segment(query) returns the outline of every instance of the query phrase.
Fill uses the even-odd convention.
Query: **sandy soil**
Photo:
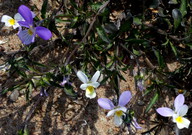
[[[0,135],[14,135],[19,130],[25,126],[28,128],[30,135],[98,135],[120,135],[129,134],[127,128],[123,128],[115,127],[113,123],[113,117],[106,118],[107,111],[99,107],[97,103],[97,99],[102,97],[113,98],[114,93],[110,85],[106,86],[101,86],[96,90],[97,94],[97,98],[91,100],[87,99],[84,95],[84,91],[80,90],[76,84],[76,90],[80,96],[77,100],[70,99],[69,97],[65,95],[62,89],[56,88],[52,88],[48,91],[49,97],[39,97],[39,90],[34,90],[31,97],[31,101],[26,101],[25,95],[23,92],[19,92],[19,98],[13,102],[9,100],[10,92],[7,93],[4,97],[0,97]],[[145,104],[147,104],[148,100],[139,99],[140,94],[136,93],[134,83],[134,79],[127,70],[123,75],[127,81],[121,81],[120,86],[121,93],[126,90],[130,90],[133,95],[133,99],[130,104],[135,108],[135,113],[139,123],[142,128],[141,130],[137,130],[133,129],[135,135],[139,135],[154,126],[150,121],[156,119],[156,114],[153,108],[148,115],[144,115]],[[0,45],[1,51],[6,52],[16,51],[20,49],[21,43],[16,34],[18,32],[15,30],[11,30],[6,28],[1,24],[0,40],[7,42]],[[36,4],[38,9],[41,9],[42,0],[34,0],[29,3],[23,0],[16,2],[12,0],[0,0],[0,16],[4,15],[2,14],[13,15],[17,12],[17,9],[20,4],[24,4],[29,5]],[[5,82],[9,84],[14,80],[7,80],[8,76],[6,72],[2,71],[0,73],[0,84]],[[166,98],[166,100],[169,104],[173,103],[173,98],[169,96],[163,97],[162,98]],[[3,56],[0,60],[0,64],[7,60]],[[173,67],[175,63],[169,65],[170,70],[173,70]],[[138,105],[138,101],[142,101],[144,105]],[[34,110],[31,117],[29,116],[29,112]],[[166,132],[162,131],[162,135],[167,134]],[[45,56],[44,59],[48,58],[51,56]],[[37,108],[34,108],[35,104],[37,104]],[[79,83],[78,78],[76,81]],[[28,121],[27,118],[31,118]],[[172,132],[168,133],[168,134],[172,134]],[[158,104],[162,105],[161,103]]]

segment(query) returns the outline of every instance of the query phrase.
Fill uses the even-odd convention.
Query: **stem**
[[[179,135],[180,133],[180,131],[176,124],[175,125],[175,131],[176,135]]]
[[[80,43],[80,44],[78,44],[70,54],[66,60],[65,64],[63,65],[66,66],[68,64],[71,58],[75,53],[78,49],[79,48],[81,43],[85,43],[86,41],[86,39],[90,32],[92,28],[94,23],[95,23],[97,17],[101,12],[108,4],[110,1],[111,0],[109,0],[103,4],[100,8],[97,13],[94,17],[93,20],[90,25],[85,35]]]

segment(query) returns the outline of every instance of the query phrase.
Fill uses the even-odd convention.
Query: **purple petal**
[[[162,116],[167,117],[168,117],[172,116],[174,113],[175,112],[171,109],[166,107],[162,107],[155,110]]]
[[[108,110],[112,110],[114,107],[114,105],[112,101],[106,98],[101,98],[97,100],[98,103],[100,107],[101,107]]]
[[[29,35],[28,33],[28,29],[24,30],[23,31],[21,30],[18,34],[19,37],[22,42],[22,43],[27,45],[33,42],[34,42],[35,36],[33,35]]]
[[[137,122],[136,118],[133,117],[133,124],[135,128],[140,129],[142,128]]]
[[[59,84],[62,86],[64,86],[67,82],[68,81],[64,80]]]
[[[130,100],[132,96],[131,97],[131,92],[129,91],[124,91],[120,96],[119,100],[119,104],[117,105],[121,106],[125,106]]]
[[[39,26],[37,27],[36,28],[36,34],[43,39],[46,40],[50,39],[52,36],[52,34],[50,30],[44,27]]]
[[[180,107],[184,104],[185,99],[183,95],[184,94],[179,94],[175,99],[174,103],[175,111],[177,112]]]
[[[18,11],[27,23],[31,25],[33,24],[33,17],[30,9],[24,5],[21,5],[18,10]]]
[[[23,21],[18,21],[19,25],[25,27],[30,28],[29,24],[27,22]]]

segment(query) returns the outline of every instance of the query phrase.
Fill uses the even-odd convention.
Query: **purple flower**
[[[165,117],[171,117],[173,118],[173,122],[176,123],[178,128],[180,129],[184,128],[188,128],[190,124],[190,121],[182,116],[184,116],[184,114],[185,116],[188,110],[188,106],[184,104],[185,99],[183,95],[184,94],[179,94],[175,99],[174,104],[175,110],[173,110],[167,107],[162,107],[155,110],[161,115]]]
[[[40,92],[40,96],[48,96],[48,94],[44,87],[42,87]]]
[[[23,43],[24,44],[28,45],[29,44],[35,41],[35,38],[36,34],[43,39],[46,40],[50,39],[52,36],[51,32],[47,28],[39,26],[35,27],[34,28],[33,21],[33,15],[30,9],[24,5],[21,5],[18,10],[18,11],[22,17],[23,17],[25,21],[19,21],[20,26],[26,27],[28,29],[20,30],[18,34],[18,35],[20,39]]]
[[[66,86],[64,85],[67,84],[71,85],[71,82],[69,82],[69,77],[63,77],[63,81],[59,84],[62,86]]]
[[[122,116],[126,113],[127,109],[125,106],[130,100],[132,96],[131,97],[131,93],[130,91],[126,91],[124,92],[123,92],[120,96],[118,104],[118,106],[114,106],[113,102],[110,100],[106,98],[102,98],[98,99],[98,102],[99,106],[105,109],[110,110],[107,115],[107,117],[111,116],[111,115],[115,114],[114,119],[114,123],[116,126],[120,126],[121,125],[123,121]]]
[[[137,79],[137,86],[140,91],[143,91],[144,89],[144,80],[143,79],[139,79],[138,81]]]

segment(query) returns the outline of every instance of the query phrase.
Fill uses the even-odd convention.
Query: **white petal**
[[[122,110],[124,112],[128,111],[127,110],[127,108],[125,107],[120,107],[115,110]]]
[[[3,15],[1,19],[1,22],[8,22],[8,20],[13,19],[13,18],[7,15]]]
[[[183,116],[187,114],[188,110],[188,106],[184,104],[185,105],[183,105],[179,108],[177,113],[179,116]]]
[[[86,90],[86,97],[91,99],[96,97],[96,92],[94,90],[92,93],[88,93]]]
[[[96,88],[101,84],[98,82],[93,82],[89,84],[94,87],[95,88]]]
[[[19,21],[23,21],[24,20],[22,16],[18,13],[17,12],[14,16],[14,19],[18,22]]]
[[[78,71],[77,74],[78,78],[84,83],[85,83],[89,82],[88,78],[82,71]]]
[[[176,123],[176,118],[180,115],[176,114],[174,114],[172,115],[173,119],[173,122]]]
[[[182,118],[183,120],[183,122],[182,123],[178,123],[177,121],[177,127],[180,129],[184,128],[188,128],[190,124],[190,121],[187,119],[186,118]]]
[[[13,28],[15,29],[21,26],[16,22],[14,26],[13,24]]]
[[[3,15],[1,19],[2,20],[0,21],[5,23],[5,26],[9,27],[12,26],[9,22],[10,19],[14,19],[13,18],[7,15]]]
[[[98,79],[100,75],[100,71],[97,71],[93,76],[91,80],[91,82],[96,82]]]
[[[89,84],[81,84],[80,88],[83,90],[87,90],[86,89],[88,85]]]
[[[107,113],[107,117],[111,116],[117,111],[114,109],[112,110],[111,110]]]
[[[114,118],[114,123],[116,126],[120,126],[121,125],[123,121],[122,118],[115,115]]]

